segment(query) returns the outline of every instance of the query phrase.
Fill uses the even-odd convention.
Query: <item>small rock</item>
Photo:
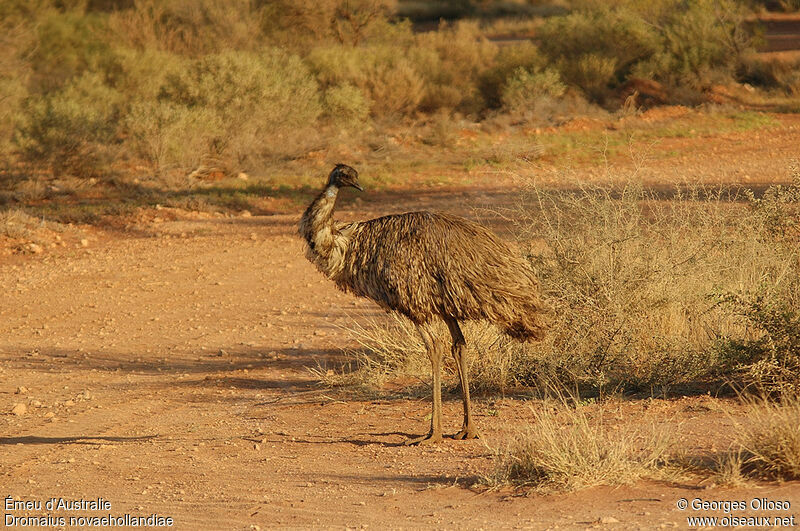
[[[86,238],[80,240],[80,245],[83,247],[88,247],[89,243],[88,239],[84,239]]]
[[[70,400],[68,400],[64,402],[64,406],[69,407],[74,406],[74,401]]]
[[[27,406],[22,403],[18,403],[13,406],[13,407],[11,411],[12,414],[19,416],[25,415],[27,411]]]
[[[249,218],[252,217],[252,213],[251,212],[247,210],[243,210],[240,214],[241,217]]]
[[[605,516],[601,518],[600,517],[599,523],[604,524],[608,524],[619,523],[619,520],[611,516]]]
[[[41,407],[42,405],[41,401],[37,400],[32,400],[34,401],[31,401],[30,405],[34,407]]]
[[[251,233],[250,235],[250,239],[254,241],[258,239],[256,233]]]
[[[246,173],[242,172],[241,172],[239,173],[238,173],[237,177],[239,180],[246,181],[250,178],[249,177]]]
[[[23,386],[21,386],[17,388],[16,393],[17,394],[24,394],[28,393],[29,389]]]
[[[45,413],[44,417],[50,419],[55,417],[55,415],[52,411]]]
[[[28,249],[35,254],[39,254],[39,253],[43,252],[43,250],[41,246],[37,244],[33,243],[28,244]]]

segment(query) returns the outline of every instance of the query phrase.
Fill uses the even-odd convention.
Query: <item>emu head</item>
[[[338,187],[343,187],[350,186],[360,191],[364,191],[358,182],[358,172],[353,168],[344,164],[337,164],[330,174],[329,177],[328,184],[332,184]]]

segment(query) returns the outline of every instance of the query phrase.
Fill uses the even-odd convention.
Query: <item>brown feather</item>
[[[332,219],[339,186],[330,184],[311,204],[300,222],[299,231],[308,244],[307,257],[341,289],[373,300],[386,310],[399,312],[418,324],[430,321],[433,316],[449,317],[459,320],[487,320],[500,326],[511,336],[521,340],[541,339],[545,329],[535,276],[528,262],[490,231],[482,226],[460,217],[434,212],[415,212],[386,216],[367,221],[337,226]]]

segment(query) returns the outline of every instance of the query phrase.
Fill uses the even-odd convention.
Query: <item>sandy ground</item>
[[[340,326],[378,312],[373,304],[339,292],[306,262],[294,228],[300,213],[260,217],[210,217],[166,211],[126,235],[89,229],[88,246],[68,245],[33,255],[0,257],[0,481],[5,523],[20,526],[25,515],[71,518],[130,515],[170,517],[178,529],[361,528],[630,528],[687,527],[687,516],[724,515],[720,512],[677,509],[678,500],[789,500],[789,510],[748,510],[732,513],[737,516],[800,517],[800,485],[792,482],[723,490],[706,481],[648,482],[622,487],[598,487],[570,494],[546,495],[483,487],[481,479],[492,472],[494,449],[505,444],[511,432],[529,421],[538,402],[511,397],[476,397],[476,412],[484,440],[450,441],[435,447],[401,447],[402,440],[425,429],[430,400],[390,395],[372,401],[320,387],[308,369],[336,361],[351,340]],[[639,163],[641,175],[652,180],[763,183],[785,180],[790,159],[797,156],[800,119],[787,117],[774,130],[665,141],[653,149],[680,150],[680,155]],[[733,431],[732,402],[703,396],[651,401],[627,400],[607,407],[622,422],[637,422],[652,414],[673,425],[691,454],[722,448]],[[475,217],[473,207],[506,206],[517,194],[512,184],[499,186],[490,175],[473,177],[471,187],[429,188],[408,192],[365,195],[361,206],[346,200],[340,218],[351,219],[416,208],[437,208]],[[108,501],[109,506],[48,510],[47,499]],[[459,396],[445,397],[446,432],[456,432],[460,424]],[[585,166],[577,172],[591,179],[598,169]],[[14,500],[43,503],[24,511]]]

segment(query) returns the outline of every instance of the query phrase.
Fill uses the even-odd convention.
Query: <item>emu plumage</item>
[[[464,320],[487,320],[501,327],[512,337],[522,340],[540,339],[545,332],[536,279],[528,263],[499,238],[482,226],[460,217],[433,212],[414,212],[386,216],[362,222],[338,224],[332,219],[339,188],[349,185],[360,190],[357,171],[340,163],[331,173],[325,189],[309,206],[301,219],[299,231],[307,243],[307,258],[342,290],[373,300],[386,310],[400,313],[416,324],[431,359],[433,376],[433,410],[430,433],[408,442],[436,442],[442,439],[441,418],[440,368],[444,345],[435,330],[437,321],[446,323],[452,337],[452,351],[460,377],[464,407],[464,426],[455,438],[473,438],[477,436],[471,417],[464,339],[457,321]]]

